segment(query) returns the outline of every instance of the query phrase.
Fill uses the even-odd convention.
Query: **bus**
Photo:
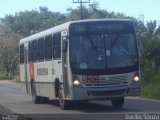
[[[72,102],[96,100],[111,100],[112,106],[116,108],[123,107],[124,103],[125,97],[130,96],[140,96],[141,83],[140,78],[139,46],[136,34],[134,25],[132,21],[128,19],[89,19],[87,20],[80,20],[67,22],[35,34],[25,38],[21,39],[19,43],[20,65],[20,82],[26,93],[31,94],[35,104],[40,103],[44,100],[55,99],[59,101],[59,106],[63,109],[68,109]]]

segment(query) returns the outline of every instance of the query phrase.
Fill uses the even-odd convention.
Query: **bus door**
[[[60,32],[53,35],[53,56],[52,67],[53,65],[52,72],[54,82],[58,79],[61,84],[62,80],[62,65],[61,52],[62,54],[61,49],[61,34]],[[55,91],[58,91],[59,89],[59,88],[55,83]],[[58,93],[57,95],[54,95],[58,97]]]
[[[24,79],[25,77],[25,83],[27,95],[29,92],[29,86],[28,73],[28,44],[25,44],[24,47],[24,76],[25,74]]]
[[[62,31],[61,35],[62,35],[61,39],[62,37],[62,62],[63,60],[62,64],[63,80],[64,94],[65,98],[68,98],[69,96],[69,83],[68,68],[68,57],[66,56],[70,56],[68,54],[68,41],[67,32],[66,31]]]
[[[61,45],[63,46],[61,42],[63,42],[63,40],[66,40],[66,31],[65,33],[63,32],[55,34],[53,42],[54,50],[53,66],[52,72],[54,81],[55,79],[59,79],[60,83],[63,83],[64,93],[66,99],[66,94],[67,94],[66,90],[68,87],[66,82],[67,78],[67,71],[65,67],[66,65],[66,55],[67,53],[62,51],[62,49]]]

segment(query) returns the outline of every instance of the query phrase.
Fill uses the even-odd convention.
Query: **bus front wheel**
[[[113,107],[116,108],[122,108],[124,104],[124,97],[119,97],[121,98],[116,98],[111,100],[112,104]]]

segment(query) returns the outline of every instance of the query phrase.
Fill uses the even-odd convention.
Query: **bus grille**
[[[90,94],[94,96],[105,96],[116,95],[120,95],[124,93],[125,91],[125,89],[121,89],[119,90],[105,91],[89,91]]]
[[[129,83],[128,76],[115,76],[111,77],[107,78],[109,79],[103,78],[105,79],[99,78],[99,82],[92,84],[85,84],[85,86],[102,86],[103,87],[108,86],[112,86],[125,85]]]

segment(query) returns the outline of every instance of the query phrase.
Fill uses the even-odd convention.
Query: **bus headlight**
[[[139,82],[140,80],[139,76],[134,76],[133,81],[135,82]]]
[[[81,80],[74,80],[73,83],[75,86],[79,86],[81,84],[80,81]]]

